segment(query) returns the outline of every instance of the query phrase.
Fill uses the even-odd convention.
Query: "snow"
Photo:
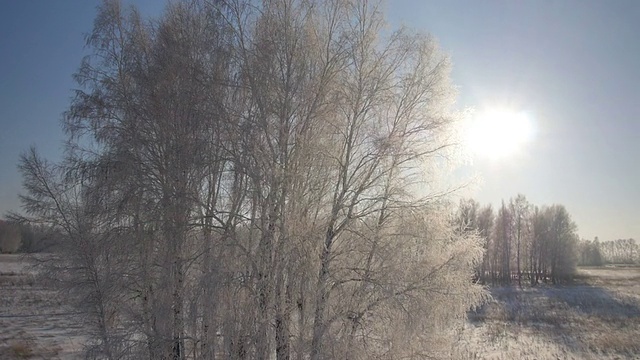
[[[640,299],[639,268],[590,268],[580,269],[575,284],[564,286],[542,285],[520,289],[516,286],[491,289],[493,300],[478,311],[469,314],[469,319],[460,333],[458,343],[452,358],[467,359],[607,359],[640,358]]]
[[[457,334],[457,341],[449,356],[453,359],[606,359],[640,358],[640,268],[607,268],[581,268],[575,284],[564,286],[541,285],[534,287],[504,287],[491,289],[492,300],[476,312],[469,313],[469,319]],[[30,272],[28,260],[15,255],[0,255],[0,347],[0,359],[20,358],[21,351],[27,351],[33,358],[56,359],[80,359],[86,331],[76,315],[54,291],[41,286]]]
[[[30,272],[29,261],[18,255],[0,255],[0,359],[28,358],[61,359],[80,359],[85,331],[76,316],[72,316],[72,310],[65,306],[63,301],[53,290],[45,288],[37,283],[36,279]]]

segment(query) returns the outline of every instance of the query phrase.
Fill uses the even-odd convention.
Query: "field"
[[[469,319],[457,335],[457,341],[450,358],[458,359],[640,359],[640,267],[605,267],[601,268],[581,268],[573,284],[564,286],[509,287],[491,289],[493,300],[478,310],[469,314]],[[0,359],[79,359],[85,332],[78,318],[53,291],[40,285],[30,271],[27,261],[15,255],[0,255]]]
[[[491,289],[493,300],[477,311],[470,313],[469,320],[459,335],[459,342],[453,357],[461,359],[640,359],[640,267],[605,267],[601,268],[580,268],[573,284],[564,286],[542,285],[520,289],[516,286]]]
[[[55,292],[40,285],[30,270],[29,263],[17,255],[0,255],[0,360],[11,359],[80,359],[84,330],[77,316],[73,316],[72,310],[66,307],[63,300],[57,296]]]

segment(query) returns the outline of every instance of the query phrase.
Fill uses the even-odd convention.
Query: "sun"
[[[524,111],[517,111],[501,108],[490,108],[482,111],[472,116],[466,130],[466,143],[470,151],[474,154],[481,157],[497,160],[510,157],[523,150],[524,146],[532,140],[534,133],[531,117]]]

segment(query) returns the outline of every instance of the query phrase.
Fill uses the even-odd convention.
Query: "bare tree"
[[[513,230],[513,215],[503,201],[496,218],[495,229],[496,242],[499,252],[496,260],[499,265],[499,279],[504,284],[511,284],[511,260],[512,254]]]
[[[563,282],[572,278],[580,253],[584,257],[595,251],[590,243],[578,244],[575,224],[564,206],[558,205],[535,207],[530,204],[523,195],[518,195],[515,199],[511,199],[508,206],[503,202],[495,219],[490,205],[477,210],[478,206],[472,201],[463,201],[458,210],[456,222],[460,230],[460,224],[474,223],[478,235],[485,240],[484,255],[480,268],[480,278],[486,283],[489,278],[493,284],[511,284],[514,278],[518,278],[518,285],[522,286],[523,269],[533,286],[542,281]],[[516,272],[512,272],[515,264]],[[593,257],[598,257],[596,252]]]
[[[104,1],[87,42],[92,55],[85,59],[75,76],[80,86],[63,123],[69,136],[64,163],[48,164],[33,151],[24,155],[21,163],[27,194],[22,198],[30,220],[48,224],[64,235],[63,250],[48,263],[68,290],[80,294],[94,331],[88,355],[113,359],[214,359],[218,357],[237,359],[304,359],[444,356],[452,337],[449,332],[484,295],[483,289],[470,281],[484,249],[477,233],[457,233],[445,192],[436,186],[439,166],[455,143],[449,63],[432,38],[402,30],[388,32],[377,2],[272,0],[264,1],[176,1],[158,19],[142,20],[135,9],[122,9],[118,1]]]
[[[524,195],[520,194],[515,199],[511,199],[510,204],[510,210],[513,215],[515,237],[516,241],[516,263],[517,269],[518,285],[521,286],[522,273],[521,260],[527,259],[526,254],[521,254],[528,248],[530,233],[529,218],[530,206]]]
[[[597,237],[592,241],[582,239],[578,244],[578,253],[579,251],[578,265],[585,266],[600,266],[604,264],[604,260],[601,248],[601,245]]]
[[[494,279],[494,272],[491,263],[492,255],[496,252],[491,250],[495,248],[495,241],[493,235],[494,215],[492,205],[486,205],[479,210],[479,214],[477,216],[477,222],[478,234],[483,241],[484,253],[483,259],[481,265],[480,278],[483,283],[487,283],[489,274]]]
[[[607,263],[632,264],[637,263],[640,259],[639,255],[640,253],[639,247],[637,243],[634,239],[621,239],[599,242],[597,236],[593,243],[593,248],[592,252],[598,251],[602,253],[603,261]]]
[[[564,206],[560,205],[554,205],[546,209],[550,218],[551,228],[550,236],[551,234],[551,266],[550,270],[553,283],[563,282],[570,279],[575,272],[577,261],[577,251],[576,249],[578,238],[576,234],[576,226]]]

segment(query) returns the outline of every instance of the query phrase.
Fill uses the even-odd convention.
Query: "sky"
[[[477,112],[496,107],[507,108],[528,114],[536,135],[514,155],[498,160],[475,156],[458,171],[466,174],[479,174],[479,180],[468,193],[480,202],[496,206],[521,192],[534,204],[563,204],[572,216],[582,238],[606,240],[640,237],[640,40],[640,1],[550,0],[511,1],[507,0],[466,1],[456,0],[389,0],[384,7],[391,26],[405,25],[434,36],[453,62],[452,79],[458,90],[457,109],[472,108]],[[20,208],[17,194],[21,192],[21,179],[16,167],[19,155],[33,145],[50,160],[60,159],[64,137],[59,121],[77,87],[72,78],[86,52],[83,37],[90,32],[96,12],[97,0],[33,1],[0,0],[0,215]],[[134,4],[146,15],[158,15],[165,3],[160,0],[129,0],[124,3]]]

